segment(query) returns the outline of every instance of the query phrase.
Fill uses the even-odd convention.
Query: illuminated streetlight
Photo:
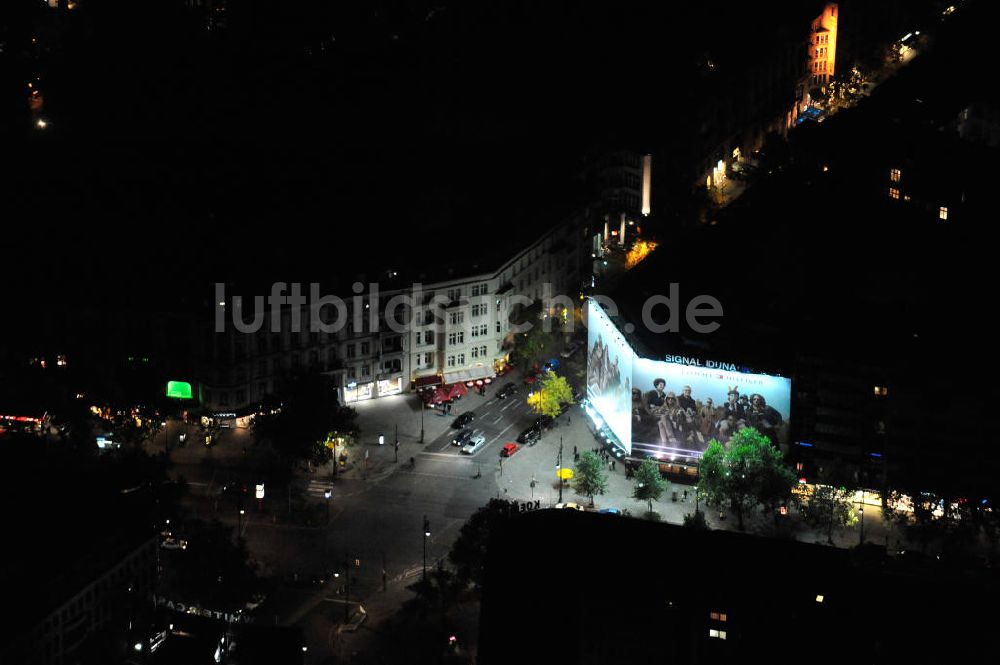
[[[48,124],[48,123],[45,119],[39,118],[35,123],[37,128],[39,129],[43,129],[47,128]]]
[[[423,521],[423,529],[424,533],[423,544],[423,579],[426,579],[426,554],[427,540],[430,536],[430,527],[429,520],[425,514]]]

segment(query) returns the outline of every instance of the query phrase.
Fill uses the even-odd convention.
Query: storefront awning
[[[442,383],[442,376],[435,374],[427,376],[416,377],[414,381],[414,385],[417,389]]]
[[[445,383],[454,383],[470,381],[494,376],[495,372],[492,365],[488,366],[483,366],[452,372],[446,372],[444,375]]]

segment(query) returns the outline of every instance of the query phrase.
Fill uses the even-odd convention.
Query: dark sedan
[[[452,427],[457,428],[463,428],[472,422],[475,418],[474,414],[470,411],[471,412],[466,412],[456,417],[452,424]]]
[[[541,439],[541,433],[536,427],[529,427],[520,434],[517,438],[517,442],[521,443],[528,446],[533,446]]]
[[[508,382],[497,392],[496,396],[500,399],[504,399],[518,392],[517,386],[512,382]]]
[[[460,447],[465,445],[473,435],[473,430],[470,428],[466,428],[461,430],[453,437],[452,444]]]

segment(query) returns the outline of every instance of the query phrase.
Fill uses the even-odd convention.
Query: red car
[[[518,444],[514,443],[506,443],[502,448],[500,454],[504,457],[510,457],[516,453],[519,448]]]

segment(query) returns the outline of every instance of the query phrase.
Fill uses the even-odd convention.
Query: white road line
[[[517,398],[513,398],[508,404],[501,408],[501,411],[504,411],[512,406],[516,405],[520,400]]]
[[[511,423],[498,434],[495,438],[490,441],[488,445],[489,445],[501,438],[512,426],[513,428],[513,423]]]
[[[501,415],[498,415],[497,418],[492,421],[491,420],[491,424],[495,424],[500,421],[503,417],[502,413]]]
[[[448,458],[455,459],[462,459],[454,454],[444,453],[425,451],[419,453],[420,456],[431,456]]]

